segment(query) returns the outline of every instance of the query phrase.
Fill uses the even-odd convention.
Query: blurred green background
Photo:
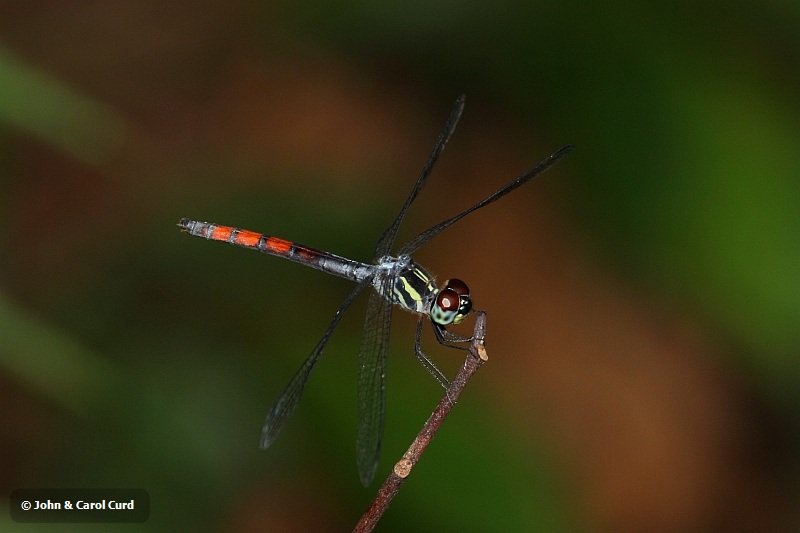
[[[265,414],[350,289],[349,283],[285,261],[182,235],[174,225],[183,216],[262,231],[357,259],[368,260],[375,240],[400,208],[458,94],[467,93],[466,114],[404,226],[401,241],[482,198],[566,142],[578,149],[547,175],[449,229],[416,255],[433,273],[467,280],[478,308],[487,309],[489,363],[483,367],[378,527],[383,531],[797,531],[800,442],[800,4],[793,2],[623,2],[611,7],[591,3],[455,2],[173,3],[123,2],[4,2],[0,7],[0,205],[0,531],[63,531],[63,525],[16,525],[8,516],[8,495],[18,487],[140,487],[151,493],[152,517],[140,526],[80,526],[87,531],[345,531],[351,528],[438,400],[442,391],[412,356],[414,318],[396,311],[388,375],[389,402],[383,460],[372,488],[359,485],[354,458],[356,356],[365,303],[350,309],[316,369],[299,409],[268,453],[256,446]],[[452,375],[461,357],[425,338],[429,354]]]

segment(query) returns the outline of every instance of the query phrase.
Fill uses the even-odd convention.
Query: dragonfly
[[[464,109],[465,99],[463,95],[457,99],[415,184],[396,217],[376,242],[372,263],[356,261],[280,238],[238,228],[184,218],[177,224],[182,230],[193,236],[232,244],[283,258],[353,281],[356,285],[342,303],[318,343],[306,358],[267,414],[260,440],[260,448],[265,450],[272,444],[297,406],[311,374],[338,323],[347,309],[367,287],[372,287],[366,310],[366,318],[359,348],[357,386],[358,425],[356,443],[357,465],[361,481],[365,487],[373,481],[380,457],[386,405],[386,371],[392,310],[395,305],[418,316],[414,348],[415,356],[442,386],[447,388],[449,381],[420,347],[423,327],[426,321],[431,325],[437,341],[444,346],[465,349],[464,344],[472,340],[448,330],[448,326],[461,323],[473,309],[470,291],[466,283],[458,279],[448,279],[440,288],[429,273],[412,258],[412,254],[447,228],[471,213],[501,198],[551,167],[573,149],[572,145],[564,146],[480,202],[426,230],[400,247],[394,256],[390,253],[406,213],[426,183],[434,165],[448,142]]]

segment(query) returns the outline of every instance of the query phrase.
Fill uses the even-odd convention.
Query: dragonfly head
[[[445,286],[439,290],[431,306],[430,315],[434,323],[444,326],[451,324],[459,324],[465,318],[472,308],[472,303],[470,298],[469,289],[465,282],[458,279],[450,279],[445,282]]]

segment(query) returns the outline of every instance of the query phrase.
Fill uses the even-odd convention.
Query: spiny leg
[[[422,325],[425,318],[421,316],[419,319],[415,339],[415,355],[419,361],[437,381],[443,388],[447,389],[451,383],[442,373],[429,357],[424,354],[421,349],[421,343]]]
[[[459,346],[458,343],[467,343],[473,340],[473,336],[465,336],[449,331],[444,326],[438,327],[434,324],[434,330],[437,334],[437,340],[445,346],[468,350],[468,348],[463,346]]]
[[[469,347],[460,345],[461,344],[472,342],[473,337],[467,337],[448,331],[445,327],[431,321],[431,324],[438,342],[443,345],[449,347],[468,351]]]

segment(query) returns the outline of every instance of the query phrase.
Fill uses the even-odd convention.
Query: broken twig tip
[[[482,343],[477,346],[477,350],[479,358],[483,361],[488,361],[488,354],[483,343]]]

